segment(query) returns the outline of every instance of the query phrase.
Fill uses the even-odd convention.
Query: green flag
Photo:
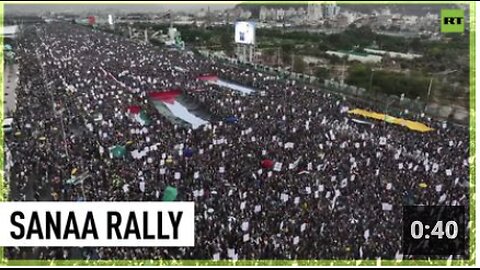
[[[113,179],[113,185],[118,188],[120,188],[124,184],[122,179],[116,174],[112,177]]]
[[[83,183],[83,181],[89,177],[88,171],[83,173],[77,176],[70,176],[72,177],[64,181],[68,185],[77,185]]]
[[[151,124],[150,123],[150,119],[147,114],[143,109],[141,112],[135,115],[135,120],[141,124],[142,126]]]
[[[178,193],[177,188],[171,186],[167,186],[167,187],[164,192],[162,199],[162,201],[174,201],[176,198]]]
[[[120,158],[124,156],[125,156],[126,152],[126,148],[125,146],[117,145],[110,148],[110,153],[112,158]]]

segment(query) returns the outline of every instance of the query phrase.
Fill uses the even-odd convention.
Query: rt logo
[[[465,25],[464,16],[464,10],[460,9],[442,9],[441,12],[441,32],[444,33],[463,33],[464,31],[464,23]]]

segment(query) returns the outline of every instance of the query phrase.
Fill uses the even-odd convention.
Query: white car
[[[14,122],[13,118],[5,118],[3,122],[3,126],[4,132],[9,132],[13,131],[13,120]]]

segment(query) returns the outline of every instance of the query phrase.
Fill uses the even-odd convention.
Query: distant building
[[[259,14],[259,20],[262,21],[266,21],[268,17],[269,13],[268,15],[268,8],[264,7],[266,6],[261,6]]]
[[[364,53],[353,52],[339,51],[326,51],[326,54],[330,55],[334,55],[341,58],[345,56],[346,56],[348,61],[358,61],[362,63],[377,63],[381,62],[382,58],[382,56],[375,55]]]
[[[307,12],[303,7],[299,8],[297,10],[297,16],[301,16],[302,17],[306,16]]]
[[[203,9],[200,10],[200,11],[196,13],[196,17],[199,18],[205,18],[207,16],[207,12]]]
[[[385,8],[380,11],[381,13],[381,15],[386,16],[391,16],[391,12],[390,8]]]
[[[248,10],[244,10],[242,9],[239,16],[242,19],[247,19],[251,18],[252,14],[252,12]]]
[[[289,9],[285,11],[285,17],[289,18],[297,15],[297,10],[292,7],[289,8]]]
[[[348,25],[352,23],[356,20],[357,17],[355,13],[348,12],[344,12],[343,15],[346,19],[346,22]]]
[[[365,52],[377,55],[387,55],[392,58],[401,58],[409,60],[413,60],[413,59],[422,57],[423,56],[419,54],[403,53],[391,51],[387,51],[375,49],[365,48],[364,50]]]
[[[264,6],[262,6],[260,10],[259,19],[262,21],[276,20],[277,18],[277,10],[273,8],[267,8]]]
[[[284,20],[285,16],[285,10],[283,9],[277,9],[276,12],[276,20],[279,21]]]
[[[339,14],[340,10],[340,7],[335,4],[326,4],[324,5],[323,6],[323,17],[331,19],[335,17]]]
[[[432,20],[437,21],[439,19],[439,15],[437,14],[431,14],[429,11],[426,15],[426,19],[428,20]]]
[[[2,37],[5,38],[15,39],[17,37],[18,29],[19,29],[17,25],[13,25],[9,26],[4,26],[3,28]]]
[[[307,21],[317,21],[323,18],[323,14],[322,5],[318,3],[313,2],[309,2],[308,4],[307,11]]]
[[[413,25],[417,23],[418,17],[416,16],[403,16],[403,23],[407,25]]]

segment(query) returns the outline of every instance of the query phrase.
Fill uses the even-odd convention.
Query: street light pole
[[[429,83],[427,97],[425,104],[425,106],[423,112],[425,113],[427,107],[430,100],[431,91],[433,80],[433,73]]]
[[[369,85],[369,91],[371,94],[372,89],[372,85],[373,79],[374,71],[372,68],[371,73]],[[375,100],[377,97],[375,93],[375,95]]]
[[[425,106],[423,112],[425,113],[427,107],[430,100],[431,93],[433,81],[435,75],[445,75],[457,72],[459,70],[448,70],[446,71],[434,73],[430,73],[431,77],[428,88],[426,102],[425,101]]]

